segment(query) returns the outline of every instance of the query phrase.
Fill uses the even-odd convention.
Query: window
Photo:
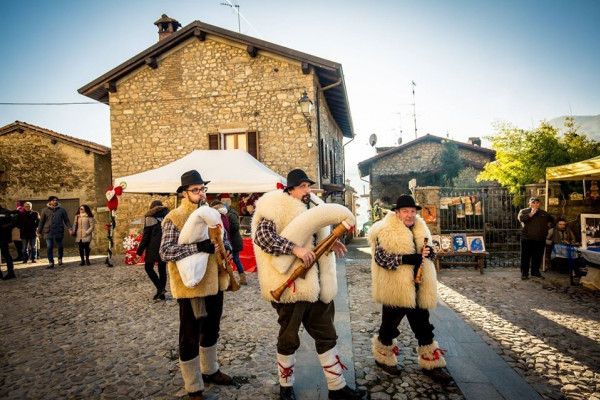
[[[258,147],[257,132],[253,131],[243,132],[221,133],[209,134],[209,150],[225,150],[238,149],[246,151],[258,160]]]

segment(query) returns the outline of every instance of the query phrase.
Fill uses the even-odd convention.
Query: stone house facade
[[[371,203],[380,198],[384,203],[393,204],[400,194],[409,193],[408,182],[412,179],[416,179],[419,184],[419,178],[441,171],[443,167],[439,161],[443,141],[451,140],[428,134],[405,144],[388,149],[358,164],[361,177],[369,176],[371,191]],[[469,166],[482,171],[485,164],[495,159],[495,151],[481,147],[477,138],[471,138],[470,143],[455,142],[458,148],[459,156],[465,166]]]
[[[105,191],[111,184],[111,153],[110,148],[91,142],[75,138],[20,121],[15,122],[0,128],[0,203],[11,209],[15,209],[18,202],[31,201],[34,210],[40,212],[46,205],[48,197],[53,194],[59,197],[61,206],[65,208],[72,222],[79,205],[86,204],[91,208],[96,220],[96,226],[91,246],[92,254],[105,253],[108,243],[105,226],[109,219],[108,212],[103,211],[106,207]],[[67,235],[64,240],[65,248],[75,245],[73,238]],[[40,244],[45,247],[43,239]]]
[[[172,162],[196,150],[225,149],[244,149],[269,168],[283,176],[296,167],[304,169],[316,182],[326,200],[343,202],[344,180],[344,156],[342,143],[344,138],[353,138],[354,134],[342,69],[340,64],[197,21],[193,22],[179,30],[177,21],[165,15],[155,23],[159,28],[159,42],[81,88],[79,93],[108,104],[110,108],[112,151],[112,173],[115,178],[150,170]],[[116,244],[123,235],[140,229],[127,223],[142,216],[151,200],[148,196],[124,192],[119,209],[120,223],[116,230]],[[302,113],[299,100],[305,93],[314,107],[307,116]],[[154,195],[171,207],[175,206],[175,197],[165,193]]]

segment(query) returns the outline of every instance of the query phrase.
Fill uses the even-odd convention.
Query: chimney
[[[469,137],[467,142],[468,144],[481,147],[481,139],[478,137]]]
[[[153,23],[158,26],[159,41],[165,39],[177,31],[177,29],[181,27],[181,24],[177,20],[170,18],[165,14],[162,14],[161,18]]]

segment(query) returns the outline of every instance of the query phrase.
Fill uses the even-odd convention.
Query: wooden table
[[[435,261],[436,271],[439,272],[440,270],[440,265],[472,265],[479,269],[480,274],[484,273],[485,262],[486,258],[489,254],[488,252],[453,252],[451,253],[437,253]],[[447,261],[443,259],[449,259],[457,257],[472,257],[476,259],[473,261]]]

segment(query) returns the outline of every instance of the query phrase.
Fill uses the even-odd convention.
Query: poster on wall
[[[450,235],[441,235],[440,238],[440,252],[443,253],[449,253],[453,251],[452,242],[452,236]]]
[[[458,204],[456,207],[456,218],[465,218],[465,204]]]
[[[435,253],[440,253],[441,249],[440,244],[440,239],[441,241],[440,235],[435,234],[431,236],[432,238],[432,247]]]
[[[478,216],[481,216],[482,214],[482,212],[481,201],[477,201],[474,205],[474,210],[475,208],[474,215]]]
[[[437,221],[437,209],[435,205],[423,205],[421,212],[421,215],[426,222],[428,223],[432,223]]]

